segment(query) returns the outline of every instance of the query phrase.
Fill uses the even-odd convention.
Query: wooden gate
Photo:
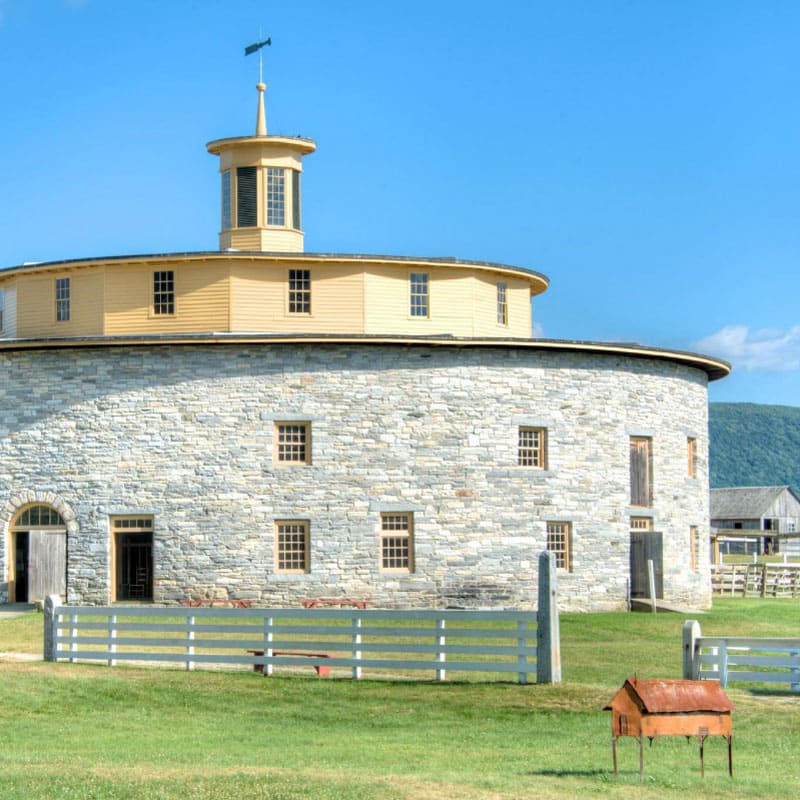
[[[648,561],[652,560],[654,564],[656,599],[663,599],[663,537],[661,532],[651,531],[631,531],[630,538],[630,549],[631,597],[638,598],[646,598],[650,597],[648,570]]]

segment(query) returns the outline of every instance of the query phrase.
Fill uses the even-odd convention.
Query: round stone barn
[[[654,562],[657,593],[667,601],[701,607],[710,605],[707,384],[729,373],[728,364],[707,356],[632,345],[533,339],[530,299],[546,291],[549,279],[524,267],[453,259],[305,253],[301,220],[302,159],[316,148],[312,140],[267,134],[260,83],[256,135],[212,141],[207,150],[220,159],[221,193],[219,251],[108,257],[11,266],[0,272],[0,602],[34,602],[53,592],[71,603],[177,603],[191,599],[247,600],[260,605],[292,606],[313,598],[354,598],[385,607],[534,607],[537,555],[546,548],[555,554],[563,610],[625,609],[630,598],[648,594],[647,561]]]

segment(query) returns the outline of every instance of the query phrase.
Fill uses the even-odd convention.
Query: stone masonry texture
[[[154,520],[154,601],[171,604],[189,598],[246,598],[261,605],[292,606],[313,596],[367,598],[375,607],[535,607],[537,555],[546,547],[546,522],[569,522],[572,534],[572,570],[558,572],[562,610],[625,609],[629,586],[630,515],[652,515],[654,529],[663,533],[665,599],[702,608],[711,604],[707,548],[702,547],[697,572],[690,569],[690,525],[708,534],[707,377],[703,371],[671,361],[611,354],[548,351],[519,347],[333,344],[190,345],[4,351],[0,356],[0,602],[8,599],[9,526],[27,504],[44,501],[62,513],[68,528],[67,602],[105,604],[112,597],[112,515],[149,515]],[[379,566],[380,512],[413,511],[413,572],[383,573]],[[310,527],[310,571],[284,575],[276,571],[276,520],[306,520]],[[652,436],[653,506],[644,510],[630,508],[629,436]],[[311,424],[312,464],[292,467],[274,464],[274,424],[280,421],[305,421]],[[547,428],[547,469],[517,466],[517,437],[520,424]],[[697,476],[687,475],[687,436],[698,439]]]

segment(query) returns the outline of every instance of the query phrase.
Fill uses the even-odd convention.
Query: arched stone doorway
[[[6,507],[5,514],[7,550],[8,602],[33,603],[43,602],[47,594],[58,594],[63,600],[67,600],[67,574],[68,536],[76,531],[74,516],[67,504],[50,494],[41,500],[34,495],[13,503],[11,508]]]

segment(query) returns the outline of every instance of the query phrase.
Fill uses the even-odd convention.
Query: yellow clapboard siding
[[[113,264],[107,268],[105,287],[106,333],[110,335],[224,331],[229,331],[229,272],[227,264],[218,262],[160,262],[156,265],[134,265],[118,270]],[[169,270],[174,271],[175,289],[175,315],[155,315],[152,310],[153,272]]]
[[[474,315],[476,336],[503,337],[531,337],[530,288],[525,282],[500,275],[479,275],[474,277],[475,285],[475,300]],[[505,283],[508,312],[508,324],[504,325],[497,322],[497,283]]]
[[[383,259],[230,253],[189,256],[160,256],[49,266],[17,276],[18,336],[26,337],[246,332],[358,334],[426,336],[447,334],[464,337],[530,337],[530,280],[495,269],[476,269],[469,264],[391,263]],[[289,271],[308,268],[311,275],[311,313],[289,313]],[[175,314],[155,314],[153,306],[153,274],[167,271],[174,272]],[[429,317],[410,316],[410,275],[417,272],[428,274]],[[55,323],[55,280],[65,275],[71,278],[71,320]],[[497,283],[502,281],[507,287],[508,325],[497,323]]]
[[[522,321],[517,325],[508,328],[496,325],[496,282],[492,278],[477,276],[467,268],[446,268],[434,269],[393,267],[368,273],[365,279],[366,291],[366,333],[397,333],[413,335],[451,334],[455,336],[486,336],[529,335],[530,328],[529,315],[525,318],[519,311],[521,295],[514,296],[514,316]],[[427,272],[429,280],[429,318],[410,317],[410,277],[411,272]],[[507,281],[508,285],[525,286],[525,297],[529,299],[529,290],[523,281]]]
[[[284,264],[269,268],[259,265],[238,265],[233,268],[231,289],[232,311],[233,330],[326,333],[364,333],[363,310],[364,305],[363,273],[349,265],[333,264],[319,265],[315,263],[293,262],[290,267]],[[309,269],[311,278],[311,314],[291,314],[288,310],[288,281],[289,269]]]
[[[103,291],[103,268],[52,271],[41,274],[22,277],[19,281],[17,335],[24,338],[32,337],[76,336],[101,335],[103,330],[102,304],[97,302]],[[61,278],[70,278],[70,320],[56,322],[55,281]]]

